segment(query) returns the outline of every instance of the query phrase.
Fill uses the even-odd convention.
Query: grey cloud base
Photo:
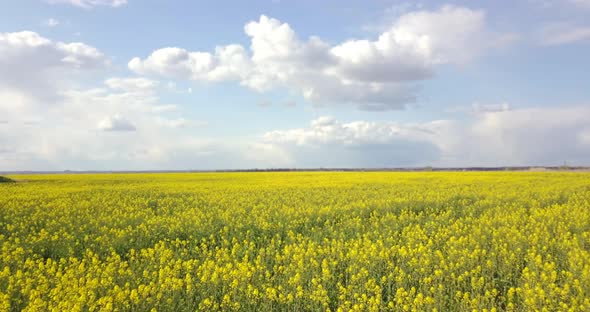
[[[484,166],[503,166],[560,165],[565,161],[571,164],[590,165],[590,115],[590,107],[570,107],[568,108],[531,108],[527,109],[486,111],[471,115],[467,121],[442,120],[419,124],[380,123],[360,121],[348,123],[342,123],[331,118],[323,117],[312,122],[309,128],[273,131],[265,134],[264,139],[267,144],[277,145],[291,155],[293,164],[315,167],[324,166],[332,160],[343,167],[368,167],[438,166],[445,167]]]

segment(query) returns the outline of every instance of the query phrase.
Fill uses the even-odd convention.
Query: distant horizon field
[[[0,184],[0,311],[65,311],[413,311],[486,311],[565,310],[584,311],[590,308],[590,172],[473,171],[467,172],[295,172],[50,174],[5,175],[20,182]]]
[[[481,166],[459,167],[434,167],[430,166],[412,167],[390,167],[376,168],[346,167],[342,168],[334,167],[287,168],[258,168],[236,169],[187,169],[169,170],[165,169],[157,170],[49,170],[45,171],[41,170],[28,170],[0,171],[0,175],[6,176],[11,175],[46,174],[102,174],[153,173],[229,173],[252,172],[428,172],[432,171],[449,172],[458,172],[471,171],[475,172],[514,171],[518,172],[525,171],[546,171],[550,172],[557,171],[584,172],[590,170],[590,166],[572,166],[568,165],[554,166]]]

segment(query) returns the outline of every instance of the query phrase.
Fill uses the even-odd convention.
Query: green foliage
[[[12,179],[2,176],[0,176],[0,183],[14,183],[17,182]]]

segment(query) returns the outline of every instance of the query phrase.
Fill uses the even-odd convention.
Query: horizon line
[[[373,168],[353,167],[321,167],[299,168],[259,168],[237,169],[178,169],[174,170],[160,169],[152,170],[148,169],[144,170],[51,170],[12,170],[0,171],[0,174],[8,175],[9,174],[77,174],[100,173],[213,173],[217,172],[221,173],[226,172],[301,172],[336,172],[340,171],[355,172],[408,172],[417,171],[421,172],[438,171],[520,171],[533,170],[541,171],[545,170],[554,171],[590,170],[590,166],[535,166],[487,166],[451,167],[435,167],[431,166],[411,167],[377,167]]]

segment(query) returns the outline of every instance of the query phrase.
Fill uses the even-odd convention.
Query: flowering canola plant
[[[379,172],[290,172],[286,173],[221,173],[14,175],[19,182],[0,186],[0,311],[452,311],[590,311],[590,173],[525,172],[425,172],[403,173]]]

